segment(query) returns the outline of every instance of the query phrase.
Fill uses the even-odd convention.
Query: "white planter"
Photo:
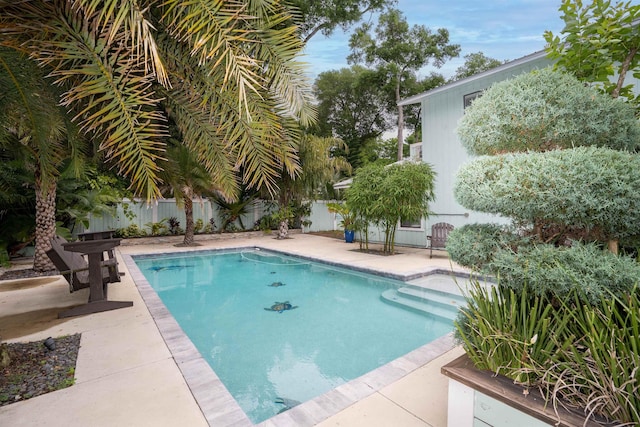
[[[475,368],[467,356],[464,355],[442,367],[442,373],[449,378],[448,411],[448,427],[540,427],[555,426],[566,427],[603,426],[593,421],[585,422],[585,416],[575,411],[569,411],[559,407],[555,410],[552,405],[547,403],[537,389],[528,389],[522,386],[514,384],[511,379]]]

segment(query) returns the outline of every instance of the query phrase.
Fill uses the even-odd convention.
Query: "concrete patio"
[[[252,425],[227,413],[234,411],[233,404],[222,407],[220,398],[194,398],[199,394],[197,380],[185,377],[185,367],[166,335],[162,336],[158,318],[153,317],[132,277],[126,266],[133,254],[254,246],[281,251],[365,270],[406,277],[420,283],[419,277],[434,271],[465,271],[449,261],[445,252],[435,252],[431,260],[426,249],[399,247],[395,256],[383,256],[358,252],[357,245],[330,238],[299,234],[293,234],[290,239],[276,240],[271,235],[227,240],[202,240],[197,248],[175,248],[172,243],[156,239],[154,244],[118,246],[118,258],[125,275],[122,282],[110,287],[109,300],[133,300],[134,307],[66,319],[57,319],[57,312],[87,301],[87,290],[69,294],[67,284],[61,276],[17,281],[0,281],[0,336],[7,341],[30,341],[76,333],[83,333],[76,368],[76,384],[71,387],[0,408],[0,425],[13,426],[161,426]],[[425,347],[324,395],[264,422],[265,426],[319,425],[324,426],[424,426],[441,427],[447,425],[447,380],[440,372],[440,367],[464,353],[449,334],[432,346]]]

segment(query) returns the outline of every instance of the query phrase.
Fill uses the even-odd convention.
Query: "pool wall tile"
[[[349,399],[337,390],[332,390],[324,394],[313,399],[320,407],[324,409],[325,413],[329,416],[346,408],[355,402]]]
[[[374,390],[378,390],[388,384],[405,376],[408,373],[389,364],[385,364],[377,369],[366,374],[361,377],[361,380]]]
[[[367,383],[361,380],[361,378],[358,378],[339,386],[335,389],[342,393],[354,402],[359,400],[372,394],[375,392]]]

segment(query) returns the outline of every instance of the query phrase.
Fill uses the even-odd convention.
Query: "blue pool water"
[[[237,250],[228,252],[201,252],[179,255],[135,258],[136,264],[190,339],[252,421],[257,424],[298,402],[304,402],[381,366],[453,330],[452,320],[383,302],[382,293],[403,286],[401,282],[258,250]]]

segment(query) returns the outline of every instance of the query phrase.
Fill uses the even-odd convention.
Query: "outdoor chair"
[[[107,296],[107,284],[116,281],[120,281],[120,275],[117,269],[117,262],[115,258],[113,249],[120,244],[120,239],[105,239],[71,242],[67,242],[64,238],[57,236],[51,239],[52,248],[46,253],[49,257],[61,274],[69,283],[71,292],[88,287],[89,291],[88,303],[58,313],[59,318],[69,317],[118,309],[133,306],[133,301],[108,301]],[[82,254],[86,254],[88,258],[86,262]],[[108,253],[106,260],[103,254]]]
[[[71,293],[72,292],[89,287],[89,266],[82,254],[65,250],[63,244],[69,243],[63,237],[55,236],[50,241],[52,248],[45,252],[56,268],[69,284]],[[120,281],[120,275],[117,268],[117,262],[112,251],[108,251],[109,255],[106,260],[103,260],[101,268],[103,285],[110,282]]]
[[[454,229],[453,225],[447,223],[441,222],[432,225],[431,230],[431,235],[428,235],[427,238],[429,244],[428,248],[430,249],[430,257],[432,259],[433,249],[446,249],[446,245],[449,233]]]

